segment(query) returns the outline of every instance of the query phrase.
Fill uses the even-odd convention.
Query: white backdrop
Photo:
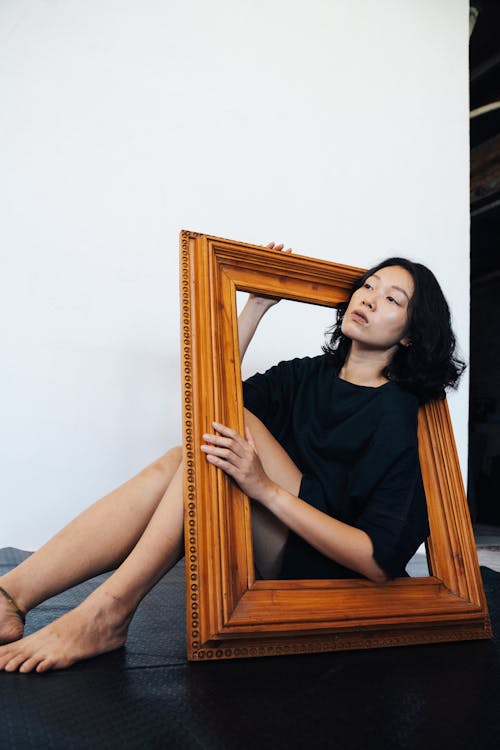
[[[178,281],[178,231],[185,228],[255,243],[282,240],[305,254],[366,267],[391,254],[401,254],[431,265],[448,295],[463,353],[467,356],[469,315],[467,53],[469,8],[464,0],[357,0],[348,4],[345,0],[140,0],[4,0],[0,5],[0,211],[2,357],[1,382],[0,544],[33,549],[88,504],[180,440],[180,399]],[[315,340],[292,303],[283,303],[264,320],[249,367],[277,357],[320,351],[323,323]],[[466,465],[468,390],[466,377],[450,405],[463,469]]]

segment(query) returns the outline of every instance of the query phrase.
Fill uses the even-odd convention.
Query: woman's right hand
[[[280,302],[281,298],[277,297],[269,297],[251,293],[250,292],[248,300],[251,304],[261,309],[265,312],[270,308]],[[283,243],[277,245],[273,242],[271,242],[265,246],[266,248],[280,252],[284,252],[288,254],[292,254],[292,248],[287,248],[285,251]]]

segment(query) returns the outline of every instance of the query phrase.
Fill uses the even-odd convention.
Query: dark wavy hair
[[[408,326],[405,334],[410,340],[410,346],[399,345],[391,361],[383,370],[383,376],[398,383],[403,388],[415,394],[422,405],[431,400],[445,398],[445,388],[456,388],[460,377],[467,365],[456,355],[456,341],[451,325],[451,319],[449,307],[439,284],[433,273],[425,265],[398,257],[393,257],[385,260],[367,271],[354,283],[347,301],[338,305],[336,321],[327,332],[329,338],[323,349],[339,372],[351,347],[351,339],[343,334],[341,328],[344,315],[352,295],[356,290],[362,287],[368,278],[382,268],[390,266],[400,266],[411,274],[414,284],[414,291],[408,307]]]

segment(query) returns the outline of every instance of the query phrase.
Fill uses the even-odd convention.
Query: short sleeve
[[[367,533],[373,543],[374,559],[390,578],[394,578],[405,575],[405,567],[420,545],[427,538],[429,531],[426,500],[421,475],[417,445],[407,448],[394,462],[370,496],[358,519],[356,526]]]
[[[263,374],[257,373],[243,382],[243,397],[245,407],[261,420],[275,437],[279,440],[284,427],[288,422],[299,376],[300,359],[284,361],[272,367]]]

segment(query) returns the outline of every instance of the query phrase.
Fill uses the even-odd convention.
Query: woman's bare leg
[[[183,473],[180,465],[144,532],[132,551],[116,571],[77,607],[52,623],[29,636],[0,647],[0,670],[28,672],[35,670],[39,672],[67,667],[77,661],[116,649],[125,643],[129,625],[136,608],[143,597],[162,576],[176,563],[183,553]]]
[[[288,528],[259,503],[253,502],[251,518],[253,546],[256,570],[264,579],[273,579],[277,578],[281,569],[285,547],[288,536]],[[302,474],[282,447],[261,421],[245,408],[245,423],[249,428],[253,438],[264,469],[268,475],[276,482],[294,495],[298,495]]]
[[[138,542],[115,572],[75,609],[39,631],[23,639],[0,647],[0,670],[28,672],[35,670],[39,672],[66,667],[77,661],[118,648],[125,643],[129,624],[140,601],[156,582],[176,563],[183,553],[183,480],[182,467],[180,465]],[[259,420],[247,411],[246,418],[265,469],[274,480],[296,495],[302,475],[286,453]],[[258,561],[264,575],[270,577],[280,560],[287,534],[286,528],[278,526],[272,518],[272,533],[266,537],[267,548],[262,550],[262,559]],[[271,517],[257,511],[256,538],[256,550],[268,529]]]
[[[137,542],[151,518],[179,466],[182,456],[182,448],[174,448],[131,479],[92,505],[69,524],[46,544],[17,567],[0,578],[0,586],[8,592],[21,610],[27,611],[49,597],[100,573],[116,568],[126,557]],[[23,630],[22,622],[4,596],[0,596],[0,644],[12,641],[21,637]]]

